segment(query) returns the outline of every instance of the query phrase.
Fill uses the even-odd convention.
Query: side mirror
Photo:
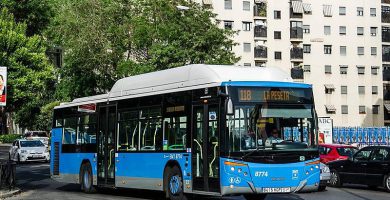
[[[234,110],[232,101],[230,97],[228,97],[227,104],[227,115],[234,115]]]

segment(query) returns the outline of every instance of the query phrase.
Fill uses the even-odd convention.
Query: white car
[[[42,161],[49,162],[50,158],[50,155],[48,151],[46,146],[39,140],[23,139],[19,139],[15,141],[10,149],[9,154],[9,159],[21,163],[21,162],[34,161]]]
[[[322,163],[320,163],[320,171],[321,169],[320,176],[320,184],[318,190],[319,191],[324,191],[326,188],[327,183],[330,179],[331,176],[329,167],[326,165]]]
[[[25,139],[37,139],[39,140],[47,146],[48,146],[48,142],[49,138],[47,133],[44,131],[29,131],[25,133],[24,136]]]

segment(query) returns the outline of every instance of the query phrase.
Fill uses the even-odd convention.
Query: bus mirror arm
[[[230,97],[228,97],[228,99],[226,101],[226,106],[227,106],[226,110],[226,114],[229,115],[234,115],[234,108],[233,103]]]

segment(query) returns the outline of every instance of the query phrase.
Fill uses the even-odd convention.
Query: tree
[[[115,81],[122,77],[195,63],[222,64],[231,64],[237,62],[238,58],[228,49],[236,44],[230,39],[234,32],[218,28],[215,14],[195,3],[189,3],[184,0],[82,0],[78,1],[64,0],[56,11],[56,15],[47,33],[49,39],[53,42],[53,46],[62,46],[64,50],[64,65],[60,72],[61,80],[57,87],[57,95],[62,99],[68,100],[78,97],[108,92]],[[190,9],[184,12],[177,9],[177,5],[189,5]]]
[[[48,61],[45,54],[46,46],[41,37],[37,36],[26,36],[27,25],[24,23],[17,23],[7,9],[3,8],[0,14],[0,66],[8,66],[8,71],[7,104],[6,111],[15,112],[16,120],[22,127],[31,128],[35,122],[36,118],[40,111],[40,107],[48,102],[52,97],[52,90],[55,79],[55,72],[52,66]]]

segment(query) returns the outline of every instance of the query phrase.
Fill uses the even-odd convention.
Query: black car
[[[331,178],[329,182],[330,186],[339,187],[344,183],[362,184],[367,185],[372,188],[379,186],[383,186],[390,193],[390,147],[386,146],[368,146],[370,147],[365,147],[356,152],[352,157],[347,160],[340,160],[327,163],[331,172]]]

